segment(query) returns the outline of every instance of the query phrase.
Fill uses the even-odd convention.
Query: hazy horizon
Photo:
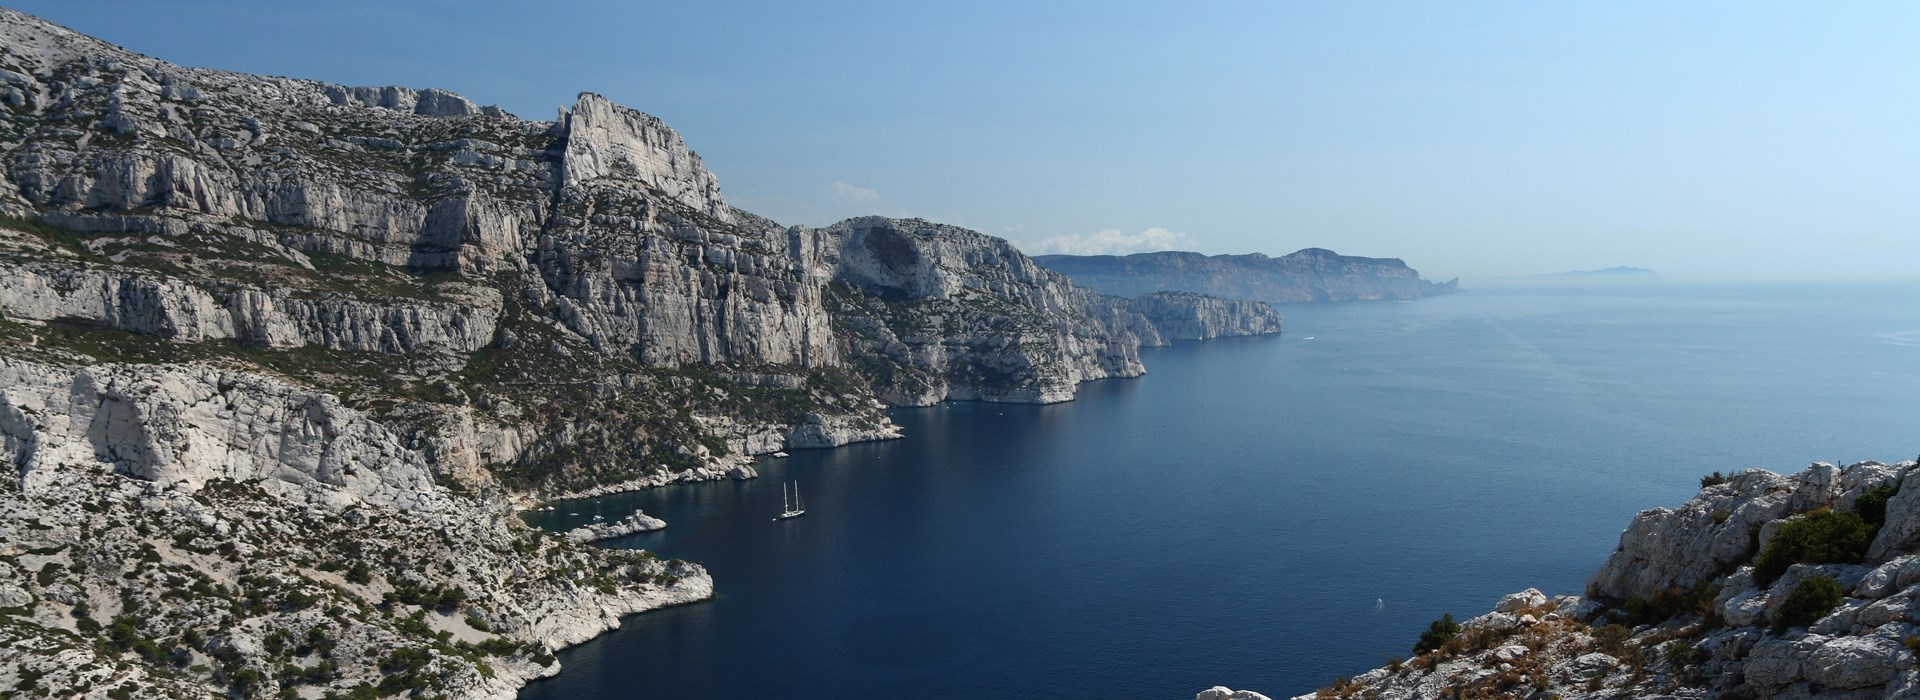
[[[924,217],[1008,238],[1028,252],[1125,253],[1161,249],[1281,255],[1306,247],[1405,260],[1431,278],[1484,278],[1636,266],[1678,279],[1908,278],[1919,255],[1920,93],[1908,79],[1920,66],[1920,7],[1886,2],[1832,7],[1770,3],[1534,5],[1218,5],[1200,9],[1148,5],[903,7],[851,4],[828,7],[723,3],[645,8],[603,1],[539,7],[537,15],[510,4],[341,2],[301,7],[204,0],[162,4],[31,0],[8,5],[148,55],[180,64],[355,84],[445,88],[538,120],[587,90],[666,119],[706,159],[731,203],[784,223],[819,225],[864,213]]]

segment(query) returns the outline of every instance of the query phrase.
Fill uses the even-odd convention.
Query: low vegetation
[[[1755,581],[1762,586],[1770,585],[1795,564],[1858,563],[1864,555],[1877,529],[1857,513],[1820,510],[1782,525],[1755,561]]]
[[[1791,628],[1807,626],[1825,616],[1841,604],[1845,595],[1837,581],[1831,577],[1815,575],[1810,576],[1796,584],[1776,615],[1772,629],[1776,634]]]

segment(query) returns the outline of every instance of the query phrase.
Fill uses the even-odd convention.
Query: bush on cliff
[[[1866,522],[1874,528],[1875,532],[1885,523],[1886,507],[1889,500],[1899,492],[1900,482],[1896,481],[1871,488],[1862,493],[1855,501],[1853,510]]]
[[[1828,510],[1811,512],[1803,518],[1784,524],[1755,561],[1755,579],[1760,586],[1768,586],[1794,564],[1859,563],[1875,534],[1875,528],[1855,512],[1838,513]]]
[[[1773,632],[1778,633],[1792,627],[1805,627],[1825,616],[1842,603],[1843,593],[1840,586],[1834,578],[1823,576],[1810,576],[1796,585],[1779,611],[1773,625]]]
[[[1419,640],[1414,648],[1415,655],[1423,654],[1440,649],[1459,634],[1461,626],[1455,622],[1451,613],[1447,613],[1441,618],[1430,623],[1429,629],[1421,633]]]
[[[1671,587],[1655,590],[1650,596],[1644,597],[1632,593],[1620,606],[1628,615],[1629,622],[1634,625],[1662,623],[1681,614],[1693,614],[1705,618],[1714,613],[1712,604],[1722,588],[1703,581],[1688,589]]]

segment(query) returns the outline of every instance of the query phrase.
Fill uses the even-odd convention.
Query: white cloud
[[[873,189],[857,186],[835,180],[828,188],[831,195],[837,200],[853,202],[878,202],[881,198],[878,192]]]
[[[1152,227],[1135,234],[1126,234],[1117,229],[1107,229],[1091,233],[1074,234],[1055,236],[1030,244],[1035,254],[1112,255],[1169,250],[1191,245],[1191,238],[1186,234],[1161,227]]]

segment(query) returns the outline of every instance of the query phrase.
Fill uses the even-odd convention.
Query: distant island
[[[1033,257],[1039,265],[1070,277],[1074,284],[1106,294],[1130,298],[1157,291],[1183,291],[1231,299],[1247,299],[1281,303],[1339,301],[1409,300],[1459,291],[1457,278],[1441,284],[1427,281],[1400,259],[1346,256],[1327,249],[1307,248],[1278,258],[1258,253],[1210,256],[1194,252],[1170,251],[1117,256],[1042,255]]]

